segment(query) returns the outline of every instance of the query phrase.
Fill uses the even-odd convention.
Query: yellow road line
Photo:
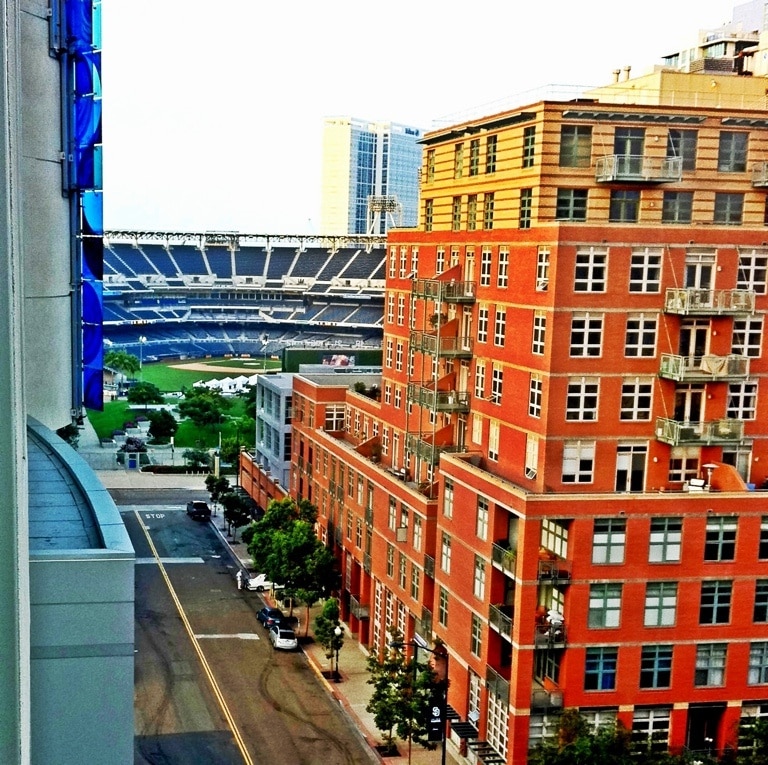
[[[148,530],[141,517],[138,510],[134,509],[134,513],[145,536],[172,598],[190,639],[200,660],[203,670],[206,675],[223,714],[227,721],[246,765],[255,765],[245,746],[244,741],[225,700],[208,662],[204,655],[181,603],[173,587],[164,565],[150,536]]]

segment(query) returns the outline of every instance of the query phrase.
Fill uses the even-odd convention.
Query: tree
[[[167,443],[176,432],[178,428],[178,423],[172,414],[168,411],[164,409],[149,412],[147,416],[150,422],[149,435],[157,442]]]
[[[197,427],[210,427],[223,421],[223,413],[231,406],[231,402],[221,395],[218,391],[209,389],[201,386],[190,389],[184,391],[184,400],[180,401],[178,408],[180,415],[190,419]]]
[[[756,718],[748,718],[743,720],[739,728],[739,746],[736,761],[737,765],[768,765],[768,720]]]
[[[238,494],[234,492],[228,492],[221,495],[220,502],[225,509],[223,515],[228,525],[232,531],[233,543],[236,541],[237,529],[250,523],[252,519],[249,511],[242,497]]]
[[[217,476],[210,474],[206,477],[205,482],[206,488],[210,495],[211,501],[214,505],[220,501],[221,496],[229,491],[230,487],[229,479],[224,476]]]
[[[256,417],[256,405],[257,385],[246,386],[246,388],[238,395],[245,400],[245,406],[244,411],[246,416],[251,420],[255,421]]]
[[[140,368],[140,362],[138,357],[123,350],[110,350],[104,356],[104,367],[129,377],[135,376]]]
[[[332,660],[336,655],[336,673],[338,673],[338,654],[344,643],[344,633],[339,618],[340,614],[339,603],[336,598],[329,598],[325,603],[321,612],[315,619],[314,628],[314,639],[325,649],[326,657]]]
[[[158,387],[152,383],[141,381],[136,383],[128,390],[127,399],[129,403],[140,405],[144,405],[145,409],[151,404],[163,404],[165,399]]]
[[[182,454],[183,459],[186,461],[191,468],[196,469],[202,467],[210,467],[210,457],[207,451],[199,449],[187,449]]]
[[[384,734],[385,744],[391,750],[395,748],[394,734],[409,742],[409,751],[413,741],[428,749],[434,749],[437,744],[428,740],[428,725],[433,698],[442,691],[442,684],[429,663],[420,661],[414,646],[409,660],[405,657],[402,633],[392,627],[389,631],[389,648],[381,660],[373,653],[368,659],[368,670],[371,676],[367,682],[373,686],[373,692],[365,710],[373,715],[376,727]]]

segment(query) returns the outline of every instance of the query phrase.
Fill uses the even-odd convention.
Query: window
[[[423,536],[423,525],[422,518],[419,516],[414,514],[413,533],[413,548],[417,551],[421,551]]]
[[[721,131],[719,139],[718,156],[718,171],[723,172],[745,172],[747,159],[747,133],[741,132]]]
[[[536,477],[538,467],[539,437],[532,433],[526,433],[526,440],[525,465],[525,474],[527,478],[532,479]]]
[[[688,481],[699,476],[699,463],[700,451],[699,447],[672,447],[670,454],[668,480],[671,482],[683,482]]]
[[[405,297],[403,294],[399,294],[397,302],[397,322],[398,326],[404,326],[405,304]]]
[[[753,250],[752,252],[739,254],[739,259],[736,288],[740,290],[751,290],[758,294],[766,294],[766,278],[768,274],[768,256],[763,252],[758,252]]]
[[[562,559],[566,559],[568,555],[568,529],[567,522],[560,521],[553,519],[542,519],[540,543],[543,548],[553,553]]]
[[[470,650],[473,655],[480,656],[482,648],[482,620],[477,614],[472,614],[471,621]]]
[[[432,231],[434,224],[434,199],[425,199],[424,204],[424,215],[425,231]]]
[[[482,444],[483,421],[483,417],[476,413],[472,415],[472,425],[471,438],[474,443],[478,444]]]
[[[543,292],[548,290],[550,258],[550,252],[548,248],[544,247],[539,247],[537,251],[536,287],[536,290]]]
[[[394,576],[394,565],[395,551],[394,546],[388,543],[387,546],[386,558],[386,562],[387,576],[391,578]]]
[[[585,221],[587,218],[588,189],[570,189],[560,188],[557,190],[555,218],[558,220],[579,221]]]
[[[616,678],[618,649],[614,647],[588,647],[586,651],[585,664],[585,690],[614,690],[616,686]]]
[[[594,248],[577,251],[576,256],[574,286],[574,292],[605,292],[606,284],[607,251]]]
[[[461,196],[454,196],[452,202],[452,231],[456,232],[461,229]]]
[[[768,642],[754,642],[750,644],[750,651],[748,675],[748,684],[752,685],[768,683]]]
[[[732,517],[711,517],[707,519],[705,539],[704,556],[704,561],[727,561],[734,560],[737,528],[737,519]]]
[[[626,321],[625,346],[625,356],[631,358],[643,357],[650,358],[654,357],[656,352],[657,316],[644,314],[629,314]]]
[[[492,370],[492,381],[490,401],[495,404],[500,405],[503,391],[503,369],[498,365],[494,363]]]
[[[477,176],[479,172],[480,152],[480,138],[470,140],[469,161],[469,176]]]
[[[568,380],[565,414],[566,420],[581,421],[592,421],[597,420],[599,389],[599,383],[597,378],[583,378]]]
[[[528,414],[533,417],[539,418],[541,416],[543,387],[543,382],[540,374],[532,373],[530,377],[529,388]]]
[[[644,749],[649,749],[654,752],[666,753],[668,747],[671,711],[669,707],[636,708],[635,707],[632,729],[632,739],[636,744]]]
[[[531,227],[533,192],[533,188],[524,188],[520,190],[520,202],[519,225],[519,229],[527,229]]]
[[[478,320],[477,339],[478,343],[486,343],[488,338],[489,312],[489,308],[485,305],[481,305],[478,309]]]
[[[488,456],[488,458],[493,461],[498,461],[499,457],[500,428],[498,420],[492,420],[489,424]]]
[[[463,174],[464,143],[457,143],[454,147],[454,179],[460,179]]]
[[[444,482],[443,509],[443,515],[447,518],[452,518],[452,514],[454,501],[454,484],[452,479],[446,478]]]
[[[594,519],[592,554],[592,564],[620,564],[624,562],[624,558],[626,538],[626,519],[608,518],[606,519]]]
[[[682,518],[652,518],[650,524],[649,551],[649,562],[679,562],[681,553],[682,525]]]
[[[768,622],[768,580],[757,580],[755,584],[755,594],[753,616],[753,622]]]
[[[477,221],[478,201],[477,194],[468,194],[467,211],[467,230],[472,231],[477,230]]]
[[[594,455],[595,446],[593,442],[576,441],[565,443],[563,450],[563,458],[562,483],[591,483],[593,479]]]
[[[696,164],[697,134],[697,130],[690,130],[670,129],[667,138],[667,147],[666,154],[667,158],[682,158],[682,170],[695,170]]]
[[[665,688],[671,685],[671,670],[673,647],[669,645],[651,645],[642,647],[639,688]]]
[[[609,584],[591,584],[590,589],[588,615],[588,627],[593,628],[607,628],[618,627],[620,622],[622,585],[617,583]]]
[[[727,645],[723,643],[716,643],[712,644],[701,644],[697,646],[694,682],[695,686],[720,686],[724,684],[724,679]]]
[[[732,590],[732,582],[725,580],[704,581],[701,586],[700,609],[700,624],[724,624],[729,622]]]
[[[497,287],[502,288],[506,288],[508,284],[509,254],[509,247],[500,247],[499,251],[497,279]]]
[[[327,431],[340,431],[344,430],[344,424],[346,409],[345,405],[341,404],[330,404],[326,406],[325,413],[324,429]]]
[[[635,190],[619,189],[611,189],[609,212],[609,222],[616,222],[632,223],[637,222],[639,214],[640,192]]]
[[[402,371],[403,365],[403,343],[399,341],[396,343],[395,364],[395,369],[398,371]],[[397,390],[396,392],[396,400],[397,398]]]
[[[620,412],[620,420],[631,421],[647,421],[651,419],[652,396],[653,380],[646,378],[633,378],[622,381]]]
[[[561,125],[559,163],[560,167],[577,167],[588,168],[591,164],[591,153],[592,127],[584,125]]]
[[[410,595],[412,599],[417,600],[419,599],[420,591],[421,570],[414,564],[412,564],[411,573],[411,580]]]
[[[485,398],[485,371],[486,369],[485,362],[477,361],[475,367],[475,398]]]
[[[481,252],[480,271],[480,286],[490,286],[491,281],[492,251],[488,248],[483,248]]]
[[[451,566],[451,537],[444,533],[443,532],[441,540],[441,567],[444,573],[449,574]]]
[[[398,562],[398,570],[399,574],[398,579],[399,585],[401,589],[405,589],[407,584],[407,560],[404,554],[400,552]]]
[[[439,588],[438,611],[438,621],[441,626],[448,627],[448,599],[449,597],[448,592],[444,587],[440,586]]]
[[[652,250],[648,248],[633,250],[631,257],[629,281],[629,292],[660,293],[662,254],[660,250]]]
[[[442,247],[438,247],[436,251],[436,270],[437,274],[442,274],[445,270],[445,249]]]
[[[482,557],[476,555],[474,561],[473,595],[479,599],[483,599],[484,595],[486,572],[485,562]]]
[[[504,347],[506,327],[506,309],[497,307],[495,314],[494,337],[494,345],[500,347]]]
[[[747,356],[753,358],[760,357],[762,340],[763,316],[742,319],[740,318],[735,318],[733,324],[733,333],[731,347],[731,353]]]
[[[754,420],[756,417],[756,406],[757,382],[740,382],[729,384],[726,416],[731,419],[744,420]]]
[[[428,149],[426,156],[426,168],[427,182],[429,183],[434,181],[435,169],[435,149]]]
[[[486,140],[486,167],[485,172],[489,174],[495,173],[496,169],[497,149],[497,135],[489,135]]]
[[[742,221],[744,198],[743,193],[727,193],[717,192],[715,196],[714,222],[730,225],[740,225]]]
[[[676,582],[649,582],[646,586],[644,621],[645,627],[674,626],[676,619],[677,593],[678,586]]]
[[[545,350],[546,328],[546,314],[541,311],[535,311],[533,318],[532,347],[532,353],[535,355],[543,355]]]
[[[486,230],[493,230],[495,196],[493,192],[486,192],[484,196],[483,209],[483,228]]]
[[[478,496],[477,499],[476,524],[476,536],[483,541],[487,539],[489,516],[489,502],[487,498]]]
[[[761,520],[758,554],[758,558],[762,560],[768,559],[768,516],[763,516]]]
[[[603,316],[598,314],[582,313],[575,313],[571,321],[570,344],[570,357],[595,357],[600,356],[601,350],[603,323]]]
[[[663,195],[662,208],[662,222],[670,224],[691,224],[692,216],[693,192],[679,191],[665,191]]]
[[[522,167],[526,168],[534,166],[535,152],[535,144],[536,126],[531,126],[525,127],[523,133],[523,144]]]

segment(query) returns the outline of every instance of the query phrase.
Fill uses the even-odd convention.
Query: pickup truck
[[[186,510],[188,515],[195,520],[208,521],[211,517],[211,511],[207,503],[203,501],[191,501],[187,503]]]

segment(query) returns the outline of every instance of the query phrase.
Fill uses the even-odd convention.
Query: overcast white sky
[[[690,43],[698,30],[718,27],[732,18],[733,0],[647,0],[635,5],[608,0],[476,0],[451,5],[442,0],[292,0],[103,0],[103,68],[105,216],[107,228],[177,231],[234,230],[244,233],[319,233],[322,121],[326,116],[345,115],[405,123],[428,129],[445,117],[469,110],[493,113],[505,104],[514,105],[514,95],[549,85],[601,85],[610,81],[612,70],[630,65],[634,75],[649,69],[661,57]]]

